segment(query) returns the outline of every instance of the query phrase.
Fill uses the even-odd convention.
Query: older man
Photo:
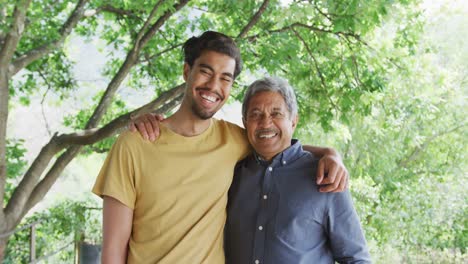
[[[296,99],[293,90],[284,80],[277,78],[266,78],[255,82],[247,90],[243,104],[243,121],[247,131],[248,139],[255,151],[237,165],[233,182],[229,191],[228,216],[225,231],[225,251],[227,263],[282,263],[286,264],[299,263],[370,263],[370,257],[360,223],[348,191],[340,193],[319,193],[317,184],[310,177],[310,172],[317,169],[318,159],[308,152],[304,151],[299,141],[292,138],[298,119]]]

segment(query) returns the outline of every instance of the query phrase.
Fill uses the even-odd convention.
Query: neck
[[[270,163],[271,163],[271,162],[275,155],[274,156],[268,155],[263,155],[259,153],[257,153],[258,157],[263,161]]]
[[[192,110],[182,104],[181,107],[171,116],[165,120],[166,126],[174,132],[180,135],[188,137],[198,135],[202,133],[208,129],[212,121],[211,118],[205,120],[193,114]]]

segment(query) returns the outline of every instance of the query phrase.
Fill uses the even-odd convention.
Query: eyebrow
[[[207,64],[201,63],[200,62],[199,67],[206,68],[213,72],[215,72],[213,68],[209,65]],[[228,72],[223,72],[222,75],[226,76],[232,79],[233,79],[233,74],[232,74]]]
[[[257,107],[253,106],[255,107],[252,107],[252,108],[248,110],[248,112],[257,111],[264,112],[262,111]],[[276,111],[283,111],[284,109],[280,107],[275,107],[271,110]]]

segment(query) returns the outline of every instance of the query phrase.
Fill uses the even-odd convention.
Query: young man
[[[161,123],[161,134],[157,141],[149,143],[135,133],[123,133],[113,146],[103,166],[92,191],[103,198],[103,238],[102,263],[224,263],[223,240],[223,231],[226,218],[227,193],[231,183],[235,164],[249,153],[249,145],[242,128],[224,121],[211,118],[227,100],[234,80],[241,71],[240,52],[232,39],[220,33],[208,31],[197,37],[190,38],[183,46],[185,60],[183,75],[186,85],[186,91],[181,105],[178,111]],[[324,167],[329,167],[332,189],[343,189],[347,180],[347,174],[340,160],[331,154],[324,157]],[[313,151],[324,154],[326,150],[312,147]]]
[[[228,217],[225,229],[225,251],[227,263],[257,263],[279,264],[302,263],[370,263],[370,258],[360,223],[348,191],[340,193],[320,193],[315,182],[310,179],[310,172],[317,169],[318,161],[312,154],[303,150],[298,140],[292,138],[298,120],[296,99],[292,87],[284,80],[277,78],[264,78],[253,83],[246,92],[243,104],[243,121],[246,128],[249,141],[255,151],[236,166],[234,178],[229,194],[228,205]]]

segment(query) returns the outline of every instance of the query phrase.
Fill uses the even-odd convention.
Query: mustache
[[[205,91],[216,94],[216,96],[220,98],[222,100],[226,99],[225,98],[225,97],[221,95],[221,94],[216,91],[212,91],[212,90],[206,87],[201,87],[194,89],[197,91]]]
[[[258,136],[260,134],[272,133],[276,133],[280,132],[276,129],[271,128],[267,129],[259,129],[255,131],[255,135]]]

